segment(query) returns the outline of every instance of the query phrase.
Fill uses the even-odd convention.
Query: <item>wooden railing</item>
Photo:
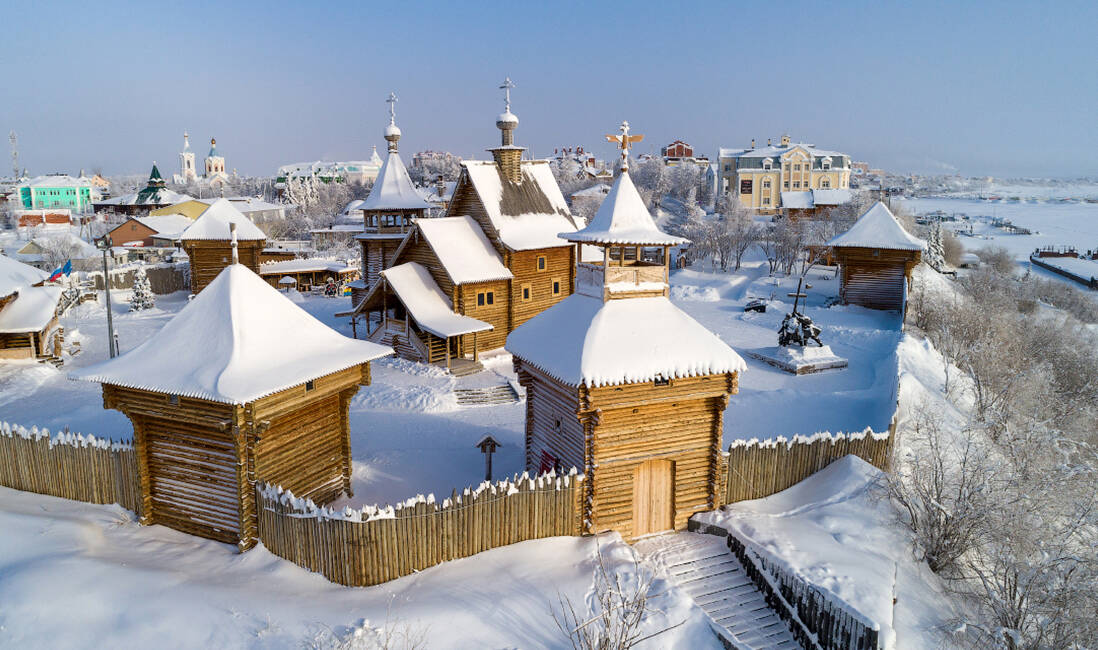
[[[116,503],[136,513],[141,512],[137,463],[134,450],[129,442],[115,442],[88,435],[64,432],[51,435],[47,429],[30,428],[0,422],[0,485],[21,490],[98,504]]]
[[[333,510],[316,506],[311,501],[298,499],[276,487],[262,486],[256,489],[260,539],[269,551],[340,584],[352,586],[376,585],[448,561],[526,540],[580,534],[583,477],[574,473],[559,478],[551,473],[534,478],[524,476],[465,490],[439,503],[432,497],[419,497],[394,506]]]

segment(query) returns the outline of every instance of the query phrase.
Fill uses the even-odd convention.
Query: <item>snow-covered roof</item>
[[[0,333],[24,333],[41,331],[55,315],[62,291],[61,287],[53,286],[26,286],[19,289],[17,297],[0,310]]]
[[[356,199],[349,202],[341,213],[348,215],[353,211],[362,209],[362,205],[365,201],[360,199]]]
[[[849,189],[812,189],[813,201],[816,206],[829,205],[839,205],[847,203],[851,201],[853,197],[853,191]]]
[[[466,316],[454,312],[449,299],[438,286],[426,268],[416,262],[409,262],[386,269],[380,273],[405,306],[412,317],[422,329],[443,338],[493,329],[491,324]]]
[[[370,211],[392,209],[427,209],[431,207],[416,190],[412,183],[406,168],[397,152],[391,151],[388,156],[377,177],[369,195],[359,208]]]
[[[266,236],[257,226],[225,198],[220,198],[215,201],[188,227],[180,234],[180,239],[185,241],[196,240],[231,240],[230,223],[236,223],[236,236],[239,241],[258,240],[265,240]]]
[[[361,222],[356,224],[334,224],[327,228],[310,230],[310,233],[314,234],[323,233],[363,233],[364,226]]]
[[[2,254],[0,254],[0,297],[5,297],[21,289],[46,280],[50,275],[46,272]]]
[[[862,215],[848,231],[832,239],[827,245],[834,247],[850,247],[898,250],[926,250],[926,245],[924,241],[910,234],[904,229],[885,205],[878,201]]]
[[[783,191],[781,194],[781,207],[789,209],[810,209],[814,207],[813,195],[811,191]]]
[[[95,202],[98,205],[173,205],[195,199],[191,196],[183,194],[161,187],[150,193],[148,188],[140,192]],[[139,202],[139,198],[144,195],[145,200]]]
[[[19,289],[17,298],[0,310],[0,333],[20,333],[41,331],[55,315],[62,291],[61,287],[51,286],[35,287],[31,286]]]
[[[521,161],[522,183],[504,182],[494,161],[463,161],[462,165],[469,179],[484,205],[487,215],[503,245],[515,251],[564,246],[569,244],[557,234],[575,231],[577,227],[547,161]]]
[[[187,228],[194,223],[194,220],[182,214],[172,214],[148,216],[134,217],[135,220],[156,232],[157,235],[168,237],[173,236],[177,237]]]
[[[278,210],[284,209],[286,206],[282,204],[276,204],[268,202],[256,197],[223,197],[227,200],[235,207],[243,213],[259,211]],[[209,206],[221,199],[208,198],[196,200]]]
[[[134,349],[115,358],[69,373],[71,378],[236,404],[242,404],[393,353],[392,348],[343,336],[307,313],[242,264],[230,265],[160,330]]]
[[[42,175],[26,181],[20,184],[21,187],[90,187],[90,180],[86,178],[75,178],[68,175]]]
[[[791,143],[785,146],[769,145],[752,149],[719,148],[719,158],[776,158],[796,148],[803,149],[813,157],[842,156],[847,155],[840,152],[818,149],[813,144],[805,143]]]
[[[688,243],[686,239],[666,234],[659,230],[651,216],[630,177],[628,171],[623,171],[618,177],[596,213],[584,229],[574,232],[563,232],[560,236],[569,241],[582,243],[648,245],[657,246],[666,245],[670,246]]]
[[[341,273],[356,270],[343,261],[308,258],[310,259],[296,259],[270,262],[260,265],[260,275],[275,275],[287,273],[319,271],[325,271],[335,273]]]
[[[573,294],[516,329],[507,337],[506,350],[566,384],[594,387],[649,381],[659,378],[679,378],[746,370],[745,361],[724,342],[664,297],[620,299],[607,301],[579,294]]]
[[[71,232],[57,232],[32,239],[29,243],[41,249],[64,246],[73,259],[86,259],[99,254],[98,249]]]
[[[498,253],[488,240],[480,226],[470,217],[465,216],[414,220],[420,231],[436,254],[445,270],[455,284],[510,279],[514,276],[503,263]]]

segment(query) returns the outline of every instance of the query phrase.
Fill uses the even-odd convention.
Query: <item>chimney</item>
[[[753,138],[752,137],[750,147],[751,149],[755,149],[756,147],[756,140]]]
[[[789,146],[790,142],[790,136],[787,134],[783,134],[781,138],[781,146]]]

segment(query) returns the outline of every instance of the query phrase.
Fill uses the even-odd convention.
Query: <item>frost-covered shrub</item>
[[[155,306],[155,299],[144,267],[139,267],[134,276],[132,293],[131,298],[129,303],[130,311],[140,311],[150,309]]]

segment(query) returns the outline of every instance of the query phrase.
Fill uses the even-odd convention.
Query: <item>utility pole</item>
[[[106,234],[96,240],[96,247],[102,251],[103,257],[103,266],[108,329],[108,336],[109,352],[110,358],[116,357],[118,353],[117,340],[113,326],[113,319],[111,301],[109,272],[108,265],[108,253],[111,247],[110,235]]]
[[[13,129],[9,135],[9,139],[11,146],[11,154],[13,175],[13,179],[17,180],[20,178],[18,160],[18,142],[16,133]]]

